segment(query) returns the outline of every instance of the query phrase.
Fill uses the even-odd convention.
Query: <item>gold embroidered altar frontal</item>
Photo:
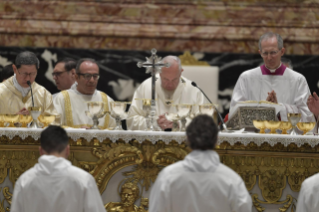
[[[127,187],[133,188],[138,186],[138,192],[134,194],[134,211],[148,211],[148,196],[153,183],[162,168],[184,158],[191,150],[185,145],[186,135],[181,132],[159,132],[125,131],[74,130],[69,129],[68,133],[71,147],[71,153],[69,159],[73,164],[91,173],[95,178],[107,211],[119,210],[124,201],[122,188]],[[319,172],[318,137],[312,136],[267,135],[251,134],[230,134],[220,133],[217,150],[220,156],[221,162],[233,169],[242,177],[253,199],[253,211],[293,211],[297,202],[298,193],[302,183],[306,178]],[[38,150],[41,130],[34,130],[11,128],[0,128],[0,185],[1,189],[0,204],[0,212],[8,211],[11,204],[12,193],[14,184],[20,175],[35,164],[39,155]]]

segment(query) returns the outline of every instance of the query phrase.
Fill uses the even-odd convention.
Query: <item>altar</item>
[[[147,211],[148,199],[152,185],[162,168],[184,158],[190,151],[185,142],[186,138],[185,133],[181,132],[119,131],[72,129],[67,129],[71,151],[69,158],[73,165],[77,166],[89,172],[94,176],[104,203],[109,208],[112,204],[121,202],[120,189],[126,183],[131,182],[139,187],[140,193],[136,198],[135,205],[142,211]],[[221,162],[233,169],[242,177],[253,200],[253,211],[291,211],[295,208],[301,184],[306,178],[319,172],[319,157],[318,150],[319,136],[296,136],[269,134],[241,133],[220,133],[216,151],[219,153]],[[10,208],[13,189],[14,184],[20,175],[35,164],[39,155],[39,139],[42,129],[12,128],[0,128],[0,183],[1,187],[0,204],[0,212]]]

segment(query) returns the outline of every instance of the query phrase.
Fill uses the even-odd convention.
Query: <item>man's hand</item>
[[[158,124],[161,129],[164,130],[168,128],[173,128],[173,122],[167,120],[164,114],[162,115],[160,115],[157,121]]]
[[[315,115],[316,119],[318,118],[319,112],[319,98],[315,91],[313,94],[313,95],[314,96],[310,95],[307,100],[307,105],[310,111]]]
[[[18,112],[16,114],[27,115],[31,114],[28,112],[30,111],[25,108],[24,108],[22,109]]]
[[[276,93],[273,89],[270,93],[268,91],[268,95],[266,101],[273,102],[274,103],[278,103],[276,95]]]

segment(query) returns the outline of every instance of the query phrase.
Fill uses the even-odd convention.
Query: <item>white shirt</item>
[[[318,212],[319,210],[319,202],[318,198],[319,194],[319,174],[316,174],[306,179],[302,184],[301,190],[300,190],[297,202],[297,206],[296,211],[299,212]]]
[[[252,209],[252,201],[243,181],[239,175],[226,166],[220,163],[219,156],[215,151],[209,150],[203,151],[195,150],[186,156],[184,160],[175,163],[163,169],[157,178],[155,183],[151,189],[150,200],[150,206],[149,211],[154,212],[250,212]]]
[[[306,122],[310,122],[315,121],[313,115],[309,110],[307,106],[307,99],[310,95],[310,91],[306,80],[304,76],[288,68],[285,69],[283,75],[270,75],[262,74],[261,66],[257,68],[243,72],[240,76],[233,91],[230,107],[229,117],[232,117],[232,113],[237,112],[232,110],[237,103],[241,101],[255,100],[258,101],[262,100],[266,100],[269,92],[273,90],[276,92],[277,100],[282,106],[283,109],[280,112],[282,122],[283,121],[287,121],[287,113],[301,113],[301,121]]]
[[[11,212],[55,212],[59,211],[70,212],[93,212],[105,212],[100,193],[99,192],[94,179],[92,175],[83,170],[71,165],[71,162],[63,158],[50,155],[43,155],[38,159],[38,163],[32,168],[21,175],[15,185],[12,202]]]

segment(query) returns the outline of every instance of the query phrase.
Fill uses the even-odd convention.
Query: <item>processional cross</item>
[[[146,68],[146,73],[150,73],[152,76],[151,104],[150,119],[150,130],[154,131],[155,130],[154,121],[156,120],[154,120],[156,112],[155,95],[155,87],[156,75],[157,73],[161,73],[161,69],[164,67],[170,67],[170,64],[168,63],[164,63],[162,60],[162,58],[157,56],[156,54],[157,50],[153,48],[151,51],[152,55],[148,58],[146,56],[146,61],[144,62],[138,62],[137,65],[140,69],[142,67]]]

